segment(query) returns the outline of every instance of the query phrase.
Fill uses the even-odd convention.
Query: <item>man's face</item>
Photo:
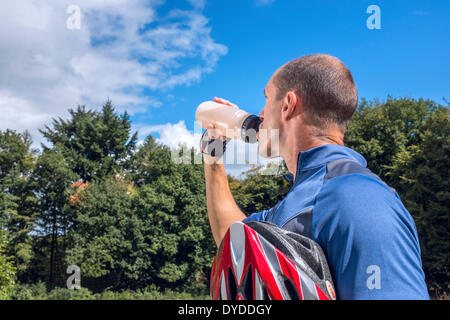
[[[273,75],[264,89],[264,94],[266,99],[266,103],[259,115],[262,120],[258,134],[258,153],[265,158],[272,158],[280,156],[279,147],[279,135],[281,127],[281,109],[282,99],[278,99],[278,89],[273,83]]]

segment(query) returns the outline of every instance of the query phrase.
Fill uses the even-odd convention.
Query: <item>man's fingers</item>
[[[205,129],[208,131],[208,135],[211,140],[213,140],[217,138],[217,131],[214,126],[214,125],[209,124],[211,125],[208,125],[208,129]]]
[[[238,108],[238,106],[225,99],[220,98],[216,97],[214,97],[213,101],[216,102],[226,105],[230,106],[234,108]]]
[[[216,130],[214,124],[208,124],[207,128],[208,136],[209,136],[211,140],[216,138]]]
[[[208,132],[208,136],[209,136],[211,140],[218,138],[220,136],[222,141],[226,141],[227,138],[224,136],[217,134],[214,124],[208,124],[207,128],[206,128]],[[228,100],[217,97],[214,97],[213,100],[215,102],[230,106],[230,107],[237,108],[238,108],[238,106],[228,101]]]
[[[214,97],[213,101],[216,102],[227,105],[231,105],[232,104],[228,101],[224,99],[216,97]]]
[[[218,97],[214,97],[213,101],[225,104],[225,103],[229,103],[230,102],[226,100]]]
[[[225,141],[227,138],[224,136],[219,134],[215,128],[213,127],[208,126],[208,128],[207,130],[209,138],[212,140],[216,139],[220,137],[222,141]]]

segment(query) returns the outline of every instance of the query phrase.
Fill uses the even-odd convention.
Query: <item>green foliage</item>
[[[0,228],[0,300],[5,300],[10,299],[15,282],[16,274],[16,270],[11,262],[11,257],[8,257],[5,253],[5,248],[7,244],[7,236],[5,232]]]
[[[89,289],[85,288],[75,289],[71,290],[66,288],[61,288],[57,287],[52,290],[48,293],[47,300],[92,300],[92,293]]]
[[[86,288],[82,288],[75,290],[71,290],[64,288],[57,287],[48,292],[45,283],[40,281],[35,284],[30,285],[24,284],[18,284],[14,287],[13,292],[11,296],[13,300],[93,300],[94,298],[91,291]]]
[[[35,220],[38,214],[34,207],[38,199],[33,192],[32,184],[30,180],[34,167],[36,152],[30,148],[32,143],[30,135],[26,132],[21,134],[11,130],[0,132],[0,228],[5,228],[8,232],[9,241],[8,245],[5,249],[7,254],[13,257],[13,261],[18,273],[19,278],[22,278],[29,268],[33,255],[31,240],[28,233],[35,227]]]
[[[79,192],[79,202],[73,209],[74,218],[70,234],[71,247],[67,250],[66,263],[80,266],[82,276],[89,278],[88,282],[96,278],[103,283],[97,290],[107,287],[116,289],[141,288],[153,283],[165,288],[185,288],[194,293],[206,291],[211,262],[216,249],[210,233],[206,210],[203,171],[202,165],[174,164],[170,159],[170,149],[155,143],[150,136],[133,159],[134,168],[130,176],[132,181],[125,177],[104,179],[93,182],[83,191]]]
[[[39,280],[37,283],[31,285],[25,284],[16,284],[12,291],[11,298],[14,300],[47,300],[47,289],[45,283]]]
[[[39,228],[39,232],[44,235],[48,236],[49,252],[50,256],[48,262],[49,266],[48,281],[49,286],[52,287],[64,281],[63,276],[64,271],[63,258],[67,243],[66,235],[73,219],[68,203],[69,197],[68,189],[73,181],[77,179],[77,177],[70,168],[68,163],[61,152],[48,149],[40,155],[33,174],[34,186],[35,192],[40,195],[39,200],[37,205],[40,212],[36,222]]]
[[[450,130],[449,111],[445,108],[439,108],[427,117],[423,125],[423,130],[419,135],[420,142],[416,145],[412,145],[401,149],[394,159],[393,164],[387,167],[389,176],[397,181],[396,187],[402,196],[405,204],[415,218],[417,227],[420,237],[423,258],[424,269],[427,273],[430,289],[438,293],[448,291],[450,287],[450,268],[448,264],[450,260],[450,232],[449,228],[450,188],[449,162],[450,148]]]
[[[133,216],[131,198],[127,193],[126,187],[113,179],[90,183],[88,188],[80,193],[80,200],[74,209],[74,217],[72,229],[70,235],[72,245],[67,251],[66,261],[68,265],[78,265],[82,272],[83,277],[98,277],[112,273],[116,273],[117,277],[134,272],[132,253],[136,238],[135,232],[140,232],[137,219]]]
[[[282,199],[289,190],[292,185],[284,179],[283,175],[288,173],[287,169],[284,167],[275,175],[265,175],[260,172],[265,169],[260,166],[256,166],[246,172],[245,177],[241,182],[232,177],[228,178],[231,191],[236,202],[240,206],[241,210],[247,214],[249,214],[273,207],[278,201]]]
[[[366,158],[369,168],[390,185],[391,179],[387,174],[386,165],[390,165],[401,148],[407,148],[412,145],[416,145],[421,141],[420,134],[425,129],[424,124],[426,120],[437,108],[434,102],[422,99],[416,100],[406,98],[396,99],[389,97],[386,102],[381,102],[377,100],[371,101],[362,100],[351,120],[345,136],[345,144],[357,151]]]
[[[134,290],[125,290],[117,292],[106,290],[100,294],[94,295],[96,299],[101,300],[207,300],[211,299],[209,295],[193,295],[189,293],[185,292],[180,292],[169,289],[162,291],[155,285],[153,284],[145,288],[133,291]]]
[[[108,100],[102,109],[102,112],[97,112],[90,110],[86,111],[84,106],[79,106],[76,110],[70,109],[71,120],[67,121],[60,118],[53,120],[53,129],[46,125],[44,130],[40,130],[44,137],[53,144],[53,149],[61,151],[68,162],[73,171],[85,181],[90,181],[94,178],[99,178],[120,172],[122,167],[127,165],[127,157],[131,156],[135,148],[137,139],[137,132],[130,137],[131,127],[129,116],[126,112],[120,116],[116,114],[111,102]],[[51,147],[43,145],[45,151]]]
[[[132,290],[113,291],[108,289],[100,293],[93,293],[89,289],[82,287],[78,289],[69,290],[71,289],[57,287],[48,292],[45,285],[42,281],[37,283],[32,285],[22,284],[16,284],[12,290],[11,299],[16,300],[208,300],[210,299],[209,295],[193,295],[189,293],[176,291],[168,289],[163,291],[155,285],[150,285],[142,289]]]
[[[148,259],[150,260],[150,272],[151,280],[165,288],[188,288],[194,292],[205,291],[211,263],[215,252],[215,248],[207,218],[203,169],[202,165],[188,164],[174,164],[170,159],[170,150],[166,147],[155,144],[152,138],[148,138],[140,150],[137,156],[145,165],[136,170],[137,183],[145,183],[140,189],[140,194],[135,198],[136,214],[143,223],[143,227]]]

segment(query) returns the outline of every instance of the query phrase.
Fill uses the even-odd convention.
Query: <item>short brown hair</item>
[[[331,123],[337,124],[344,132],[357,106],[358,100],[358,95],[356,86],[351,73],[345,65],[337,58],[330,55],[322,54],[312,54],[290,61],[280,69],[274,77],[274,83],[278,90],[278,98],[282,100],[288,91],[294,91],[301,97],[303,106],[313,124],[319,128],[324,129]]]

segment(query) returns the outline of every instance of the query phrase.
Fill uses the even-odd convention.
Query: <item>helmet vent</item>
[[[292,300],[300,300],[299,294],[298,293],[294,285],[288,277],[283,276],[283,283],[289,296],[289,299]]]
[[[230,267],[228,269],[228,280],[229,298],[231,300],[235,300],[237,295],[237,289],[236,280]]]
[[[270,298],[268,294],[267,290],[264,286],[263,291],[263,295],[262,300],[270,300]]]
[[[253,297],[253,291],[254,293],[253,286],[252,271],[251,264],[249,264],[246,274],[245,274],[243,283],[244,289],[245,298],[248,300],[254,300]]]

